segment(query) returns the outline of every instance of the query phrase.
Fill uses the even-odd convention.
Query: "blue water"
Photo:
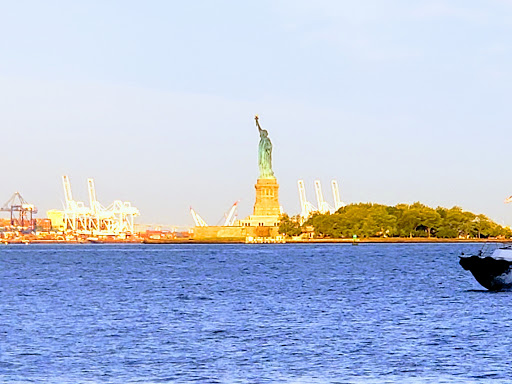
[[[480,287],[469,273],[458,266],[458,254],[476,252],[481,246],[472,244],[318,245],[270,245],[38,245],[0,246],[0,383],[402,383],[449,383],[510,382],[512,375],[511,355],[512,335],[511,292],[491,293]]]

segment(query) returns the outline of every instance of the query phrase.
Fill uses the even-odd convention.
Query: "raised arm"
[[[255,121],[259,131],[261,132],[262,130],[259,123],[259,119],[258,115],[255,115]]]

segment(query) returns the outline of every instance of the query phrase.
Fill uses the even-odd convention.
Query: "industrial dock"
[[[139,243],[155,241],[167,242],[175,240],[182,241],[190,237],[188,230],[181,230],[154,228],[146,226],[135,226],[134,219],[141,214],[139,210],[127,201],[116,200],[110,204],[105,206],[98,201],[94,182],[92,178],[87,179],[89,200],[87,206],[84,202],[75,200],[72,193],[70,180],[68,176],[64,174],[62,181],[65,203],[64,209],[60,210],[53,209],[47,212],[47,218],[35,218],[38,210],[35,205],[25,200],[19,192],[15,192],[11,197],[0,209],[9,218],[0,218],[0,243],[7,244],[54,243]]]

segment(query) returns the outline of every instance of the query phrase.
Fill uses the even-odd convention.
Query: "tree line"
[[[449,209],[441,207],[432,208],[417,202],[411,205],[407,204],[400,204],[393,206],[369,203],[350,204],[341,208],[333,214],[314,213],[306,222],[302,223],[300,217],[284,215],[281,219],[279,229],[281,233],[290,236],[297,236],[309,231],[313,228],[315,236],[322,238],[352,238],[354,235],[361,238],[378,237],[475,238],[487,238],[491,237],[508,238],[512,236],[512,231],[494,222],[484,215],[467,212],[456,206]]]

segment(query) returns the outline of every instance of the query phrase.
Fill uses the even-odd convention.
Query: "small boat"
[[[512,246],[508,245],[500,245],[494,244],[495,248],[487,245],[476,255],[468,256],[460,256],[459,264],[466,270],[469,270],[481,285],[491,291],[512,290]]]

